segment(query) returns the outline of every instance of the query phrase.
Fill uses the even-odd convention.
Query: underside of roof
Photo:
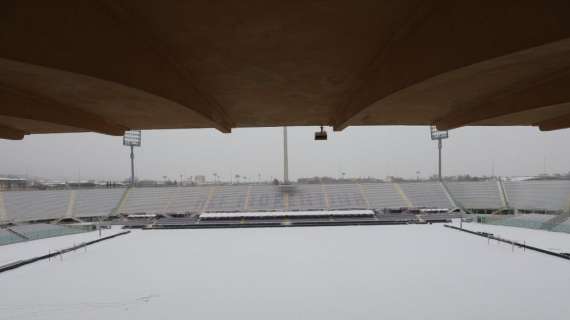
[[[0,138],[22,139],[25,134],[91,131],[120,136],[127,129],[214,128],[224,132],[239,127],[329,125],[338,130],[357,125],[436,125],[440,129],[451,129],[467,125],[536,125],[543,131],[570,127],[570,0],[501,0],[465,1],[375,0],[285,1],[133,0],[17,0],[0,4]]]

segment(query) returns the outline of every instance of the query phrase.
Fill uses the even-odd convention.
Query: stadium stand
[[[358,185],[354,184],[330,184],[328,185],[322,185],[328,199],[329,209],[360,209],[367,208],[368,206]]]
[[[169,213],[175,213],[198,212],[202,210],[206,204],[208,197],[211,193],[214,187],[198,186],[200,187],[190,187],[168,188],[171,189],[175,189],[170,198],[162,213],[168,214]]]
[[[570,194],[570,181],[522,181],[514,182],[505,180],[504,184],[510,207],[520,209],[552,210],[556,211],[568,209]]]
[[[77,190],[73,213],[73,217],[81,218],[84,217],[92,217],[105,216],[109,215],[118,204],[125,190],[126,189],[121,188],[119,189],[104,189],[82,190]]]
[[[178,188],[172,187],[163,187],[159,188],[133,188],[129,193],[129,195],[120,213],[125,214],[147,213],[152,214],[165,212],[170,201],[174,194],[180,191]]]
[[[452,208],[453,207],[452,203],[448,199],[443,188],[439,182],[421,182],[419,183],[401,183],[400,186],[403,191],[412,204],[412,206],[421,207]]]
[[[314,210],[323,209],[327,208],[325,197],[322,186],[319,184],[313,184],[311,185],[297,185],[291,189],[287,196],[288,197],[287,206],[289,210]]]
[[[360,185],[366,199],[369,208],[375,209],[388,208],[394,208],[403,207],[407,206],[407,204],[399,193],[397,192],[392,183],[368,183]]]
[[[311,210],[324,210],[377,209],[411,207],[446,208],[450,209],[454,207],[442,184],[438,182],[414,182],[410,183],[316,184],[295,184],[288,186],[262,185],[231,185],[176,187],[153,187],[122,189],[99,189],[40,191],[7,191],[2,193],[4,208],[3,213],[5,222],[46,221],[72,217],[78,219],[116,214],[128,215],[137,214],[158,214],[162,215],[210,212],[229,212],[290,210],[294,211]],[[520,212],[537,213],[555,213],[567,210],[570,199],[570,181],[526,181],[522,182],[505,182],[504,187],[510,205]],[[502,195],[496,180],[483,182],[448,182],[448,188],[453,197],[467,208],[503,209]],[[558,216],[543,227],[547,229],[553,229],[567,219]]]
[[[446,184],[449,191],[454,200],[460,203],[464,207],[470,209],[491,209],[504,207],[504,206],[497,183],[497,181],[489,180],[490,181],[470,182],[447,182]]]
[[[4,192],[4,201],[8,219],[17,222],[27,221],[48,220],[61,218],[65,215],[67,208],[70,194],[69,190],[59,190],[57,191],[20,191]]]
[[[265,210],[269,211],[274,210],[283,210],[285,206],[284,197],[284,192],[281,192],[278,186],[252,185],[249,193],[248,202],[248,206],[247,206],[249,210]]]
[[[211,198],[208,203],[207,211],[231,211],[242,210],[247,206],[246,199],[251,188],[251,187],[247,185],[240,185],[236,186],[219,186],[215,187],[215,192]]]
[[[4,203],[4,194],[1,190],[0,193],[0,223],[8,220],[7,212]]]

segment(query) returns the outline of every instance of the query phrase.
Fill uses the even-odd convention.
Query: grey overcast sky
[[[369,176],[381,178],[391,175],[413,178],[419,170],[421,177],[428,177],[437,171],[436,143],[429,140],[429,127],[351,127],[341,132],[334,132],[328,127],[329,141],[314,141],[312,136],[317,127],[289,127],[290,179],[312,176],[339,176],[344,171],[347,177]],[[260,173],[262,179],[282,176],[282,128],[250,128],[235,130],[230,134],[223,134],[211,129],[143,131],[143,146],[136,149],[136,175],[140,178],[160,179],[164,176],[174,179],[202,174],[211,180],[213,173],[218,173],[224,180],[237,173],[256,182]],[[543,173],[570,172],[570,129],[544,133],[529,127],[468,127],[450,131],[450,138],[444,142],[444,175],[470,174],[475,175],[491,175],[494,165],[495,175],[506,176],[534,175]],[[129,149],[122,146],[122,138],[92,133],[29,135],[22,141],[0,140],[0,174],[18,174],[59,179],[123,179],[129,176]]]

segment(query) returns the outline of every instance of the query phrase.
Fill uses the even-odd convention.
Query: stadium
[[[64,225],[115,224],[150,228],[195,226],[204,228],[212,220],[236,220],[238,226],[244,226],[244,222],[257,217],[257,222],[269,220],[276,224],[281,225],[303,218],[322,224],[335,220],[334,216],[344,212],[349,216],[355,210],[367,210],[374,213],[360,217],[345,217],[346,224],[366,221],[382,223],[442,222],[463,216],[490,224],[565,232],[570,232],[569,208],[570,204],[570,181],[503,181],[498,179],[478,182],[420,182],[390,183],[294,184],[287,187],[262,184],[213,185],[186,187],[140,187],[37,191],[10,191],[0,193],[2,224],[9,226],[3,232],[3,244],[35,238],[44,225],[46,235],[56,234],[58,229],[68,233]]]
[[[570,278],[570,175],[531,173],[524,179],[495,175],[494,161],[510,150],[515,156],[509,166],[522,168],[525,156],[546,164],[547,153],[563,146],[521,143],[513,127],[532,129],[546,139],[567,135],[570,123],[570,1],[467,1],[361,0],[305,1],[209,1],[59,0],[55,1],[23,0],[0,4],[0,149],[2,165],[26,174],[0,171],[0,319],[373,319],[568,319],[570,312],[567,296]],[[181,146],[169,140],[161,150],[142,154],[142,134],[170,129],[208,132],[197,137],[236,135],[239,130],[273,129],[283,132],[282,164],[262,182],[259,158],[276,152],[254,144],[254,134],[237,142],[236,154],[220,152],[222,139],[183,141],[202,169],[191,168],[195,180],[169,183],[135,177],[135,155],[159,157],[164,168],[179,162],[192,167],[169,151]],[[443,176],[442,148],[451,130],[468,127],[479,131],[481,126],[505,128],[511,140],[506,147],[477,135],[461,152],[462,169],[492,161],[492,174],[464,180]],[[91,155],[101,177],[119,179],[110,164],[121,156],[117,148],[98,144],[108,137],[130,152],[129,178],[122,181],[80,180],[46,180],[37,185],[28,183],[28,167],[36,172],[56,170],[44,162],[61,163],[60,172],[71,172],[85,158],[73,156],[72,147]],[[329,171],[351,156],[362,172],[380,167],[378,155],[395,167],[406,166],[407,178],[352,178],[339,168],[338,179],[318,177],[321,167]],[[304,151],[321,152],[319,159],[306,156],[302,164],[310,179],[289,179],[288,132],[300,127],[311,127]],[[397,136],[412,128],[422,128],[437,147],[430,155],[408,136]],[[320,148],[343,134],[348,146],[366,146],[366,161],[335,144],[334,154]],[[73,136],[58,157],[45,160],[46,150],[63,140],[60,133]],[[436,157],[430,177],[420,179],[419,162],[430,163]],[[389,137],[372,131],[380,126],[399,126]],[[35,145],[33,152],[12,153],[15,144]],[[356,138],[348,127],[365,128],[366,135]],[[394,154],[405,150],[415,162],[403,161]],[[381,139],[396,141],[396,149],[386,150]],[[240,166],[252,168],[245,179],[239,180]],[[550,157],[564,163],[569,154],[561,152]],[[149,162],[136,173],[142,177],[154,163]],[[208,163],[207,152],[226,162]],[[218,178],[221,169],[229,171],[229,182]],[[39,136],[42,144],[25,144]],[[204,172],[216,172],[210,182]],[[563,163],[558,172],[570,169]]]
[[[294,184],[285,189],[272,185],[217,185],[186,187],[148,187],[34,191],[6,191],[1,193],[3,226],[0,239],[2,291],[1,309],[11,318],[86,316],[92,317],[125,315],[150,318],[161,315],[198,314],[217,317],[228,316],[227,309],[211,309],[221,305],[241,315],[268,316],[284,301],[296,304],[279,315],[286,318],[300,312],[318,317],[344,318],[329,310],[327,299],[344,299],[348,305],[345,315],[363,309],[395,316],[403,314],[393,298],[406,295],[417,299],[423,315],[448,317],[486,299],[494,299],[504,306],[517,306],[520,301],[503,295],[523,277],[525,286],[536,286],[547,299],[524,313],[497,311],[518,317],[550,315],[556,319],[566,311],[554,307],[563,303],[567,283],[568,251],[570,181],[510,181],[492,180],[479,182],[418,182],[396,183]],[[336,280],[336,285],[349,286],[332,297],[325,292],[335,287],[328,282],[341,274],[350,274],[349,281]],[[456,276],[467,286],[479,280],[485,285],[464,292],[456,285]],[[105,281],[94,283],[93,278],[121,283],[121,291],[109,291]],[[476,235],[463,235],[442,225],[452,225],[473,231]],[[539,277],[528,275],[537,268],[548,268],[550,272]],[[251,298],[263,300],[254,307],[241,304]],[[438,299],[425,298],[434,287],[439,293]],[[279,288],[279,292],[270,298],[258,295]],[[192,312],[182,307],[189,298],[194,302]],[[391,294],[378,303],[371,295],[386,295],[387,289]],[[21,307],[24,299],[45,301]],[[58,294],[63,290],[77,290],[73,297]],[[20,294],[23,284],[35,290]],[[473,316],[485,315],[486,311],[472,311]],[[498,292],[489,288],[507,285]],[[310,303],[304,300],[307,294],[314,297]],[[234,295],[247,292],[245,300]],[[481,271],[473,268],[488,268],[493,271]],[[46,299],[47,292],[58,293]],[[311,228],[289,228],[297,225]],[[47,279],[41,274],[54,274]]]

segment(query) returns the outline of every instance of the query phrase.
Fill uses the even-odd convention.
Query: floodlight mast
[[[134,146],[132,145],[130,145],[130,150],[131,168],[131,178],[130,182],[131,186],[134,186],[135,175],[134,172]]]
[[[283,178],[284,184],[289,184],[288,169],[288,150],[287,131],[287,127],[283,127],[283,136],[284,164],[284,169],[283,167],[284,176]]]
[[[443,139],[447,139],[449,136],[448,131],[441,131],[436,128],[436,126],[431,126],[430,129],[431,136],[431,140],[437,140],[438,142],[438,180],[442,182],[442,141]]]
[[[442,179],[442,139],[438,139],[438,178],[440,182]]]
[[[139,130],[133,130],[129,131],[125,131],[123,138],[123,145],[125,146],[129,146],[130,148],[131,170],[131,174],[130,185],[132,188],[135,184],[134,161],[134,147],[140,147],[141,145],[141,131]]]

